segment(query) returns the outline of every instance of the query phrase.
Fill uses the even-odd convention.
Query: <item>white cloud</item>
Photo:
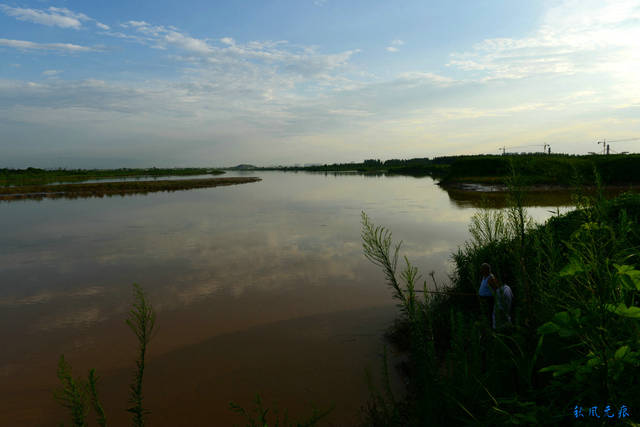
[[[404,41],[399,39],[396,39],[391,41],[390,46],[386,47],[385,49],[389,52],[398,52],[399,50],[399,48],[397,47],[404,45]]]
[[[501,38],[487,39],[475,45],[471,51],[452,54],[448,65],[465,71],[477,73],[488,78],[502,78],[515,79],[538,75],[570,75],[601,72],[619,75],[625,70],[637,70],[640,63],[640,54],[637,43],[640,38],[640,4],[636,1],[617,0],[613,1],[581,1],[569,0],[558,4],[547,11],[539,29],[530,36],[521,38]],[[627,72],[628,78],[633,76]]]
[[[58,75],[63,71],[60,70],[46,70],[42,72],[42,75],[49,77],[52,77]]]
[[[6,14],[20,20],[50,26],[55,26],[63,28],[81,29],[82,25],[81,21],[89,19],[86,15],[73,13],[67,9],[61,8],[51,7],[47,10],[42,10],[12,7],[5,5],[0,5],[0,9]]]
[[[173,44],[189,52],[204,54],[212,53],[212,48],[208,45],[206,41],[187,36],[175,31],[169,31],[164,36],[164,40],[171,44]]]
[[[0,81],[0,116],[25,124],[20,132],[29,133],[31,128],[76,130],[79,148],[84,145],[86,133],[127,141],[117,149],[128,154],[129,135],[137,144],[133,151],[151,150],[160,157],[200,160],[196,153],[213,153],[240,161],[248,152],[258,160],[284,162],[291,160],[325,161],[327,153],[335,151],[334,160],[348,154],[357,156],[417,156],[497,149],[496,141],[512,141],[505,145],[517,145],[540,139],[562,150],[560,141],[574,141],[599,132],[605,136],[607,126],[640,131],[638,115],[640,80],[637,76],[639,52],[634,43],[637,30],[636,11],[623,1],[592,12],[568,1],[562,9],[549,11],[539,28],[523,38],[490,38],[470,47],[468,52],[452,54],[449,70],[455,69],[455,78],[434,69],[409,70],[386,80],[366,72],[352,61],[358,50],[323,52],[321,48],[297,45],[286,41],[243,40],[241,34],[230,37],[191,35],[177,27],[156,25],[143,20],[121,23],[117,32],[104,31],[99,34],[130,40],[152,48],[166,49],[161,56],[172,60],[182,75],[174,80],[156,81],[146,75],[144,83],[43,79],[37,83]],[[17,40],[0,39],[0,46],[69,52],[96,49],[59,43],[41,44]],[[405,43],[398,39],[387,42],[387,52],[400,52]],[[33,130],[32,146],[41,141]],[[65,142],[66,133],[57,139]]]
[[[50,26],[54,26],[63,28],[80,29],[83,22],[94,22],[97,27],[103,30],[110,30],[109,26],[94,19],[82,13],[74,12],[66,8],[52,7],[45,9],[39,9],[12,7],[4,4],[0,4],[0,8],[6,15],[14,17],[19,20],[29,22]]]
[[[135,27],[145,27],[150,25],[147,22],[143,21],[138,21],[132,20],[122,24],[120,25],[126,28],[130,26]]]
[[[447,86],[455,83],[457,81],[455,79],[437,74],[428,72],[406,72],[402,73],[398,76],[398,80],[401,81],[411,82],[421,84],[433,84],[439,86]]]
[[[75,52],[84,52],[95,51],[98,49],[95,48],[84,46],[68,43],[38,43],[29,41],[5,39],[0,38],[0,46],[2,46],[24,50],[48,50],[66,52],[70,53]]]
[[[172,26],[154,25],[145,21],[129,21],[120,25],[126,30],[130,30],[134,34],[118,33],[106,33],[115,37],[131,39],[153,48],[165,50],[174,47],[184,52],[180,55],[172,55],[173,58],[201,69],[211,71],[211,67],[219,71],[241,74],[245,70],[266,75],[277,73],[300,76],[305,79],[313,76],[323,80],[326,85],[336,77],[332,73],[347,66],[351,57],[360,51],[356,49],[332,54],[321,54],[313,47],[291,45],[286,41],[252,41],[241,43],[228,36],[213,40],[193,37]]]

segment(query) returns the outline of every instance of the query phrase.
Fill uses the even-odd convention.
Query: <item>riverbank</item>
[[[400,366],[406,382],[406,396],[398,400],[384,390],[369,402],[369,425],[438,425],[449,423],[460,425],[564,425],[574,420],[578,412],[589,418],[597,416],[587,409],[599,406],[598,412],[621,422],[638,419],[632,409],[640,406],[638,376],[640,369],[638,330],[640,311],[636,298],[640,283],[639,263],[636,256],[639,240],[640,194],[626,194],[612,200],[597,197],[583,199],[577,209],[564,215],[556,215],[541,225],[534,225],[521,204],[511,204],[506,212],[480,211],[472,217],[469,229],[472,238],[452,256],[454,268],[449,287],[433,293],[416,290],[418,271],[409,262],[403,271],[396,270],[390,233],[370,223],[363,215],[363,236],[365,256],[382,267],[403,312],[387,336],[396,351],[407,356]],[[509,318],[497,310],[493,330],[486,310],[477,297],[482,263],[488,263],[499,284],[509,284],[513,297]]]
[[[41,169],[32,167],[23,169],[10,169],[8,168],[0,169],[0,186],[15,185],[37,185],[58,182],[74,182],[103,179],[130,178],[138,177],[142,178],[151,177],[180,176],[209,175],[217,175],[224,174],[224,171],[211,168],[132,168],[106,169]]]
[[[436,184],[447,190],[458,190],[468,192],[493,193],[509,193],[509,187],[504,184],[494,184],[478,182],[453,182],[449,183],[443,182],[439,182]],[[535,185],[522,186],[520,190],[531,193],[566,192],[574,189],[573,185],[562,185],[539,184]],[[634,191],[640,189],[640,183],[623,184],[605,185],[601,187],[606,190],[620,193],[626,191]],[[579,188],[585,192],[590,193],[594,192],[599,188],[594,185],[586,185]]]
[[[635,154],[623,155],[573,155],[553,154],[549,155],[535,154],[524,154],[520,155],[496,155],[462,156],[455,158],[439,181],[441,186],[450,186],[470,184],[501,187],[505,190],[511,176],[515,173],[523,187],[541,191],[551,191],[578,186],[594,186],[596,182],[596,171],[605,186],[618,186],[627,187],[640,184],[640,155]]]
[[[580,155],[529,153],[502,155],[467,155],[424,158],[379,160],[374,159],[348,163],[300,166],[282,166],[263,168],[246,165],[242,170],[265,170],[321,172],[355,172],[369,174],[420,176],[430,176],[439,181],[442,186],[474,185],[499,186],[505,187],[510,177],[515,172],[524,186],[534,186],[533,191],[552,191],[556,189],[566,189],[578,185],[595,185],[596,170],[605,186],[621,186],[640,185],[640,154]]]
[[[217,178],[170,180],[138,181],[108,182],[47,185],[25,185],[0,188],[0,200],[9,200],[55,198],[62,198],[99,197],[119,195],[144,194],[152,192],[173,191],[241,184],[262,181],[258,177],[232,177],[230,178]]]

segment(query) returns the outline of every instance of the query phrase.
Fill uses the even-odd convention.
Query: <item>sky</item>
[[[541,151],[549,143],[553,152],[584,153],[601,149],[597,141],[607,139],[614,151],[640,151],[640,133],[640,0],[472,1],[283,0],[149,1],[0,0],[0,167],[108,167],[272,165],[324,163],[478,153],[498,154],[501,146],[510,151]]]

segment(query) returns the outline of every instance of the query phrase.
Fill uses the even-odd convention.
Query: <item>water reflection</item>
[[[446,191],[452,203],[461,208],[465,208],[486,206],[500,209],[508,206],[508,192],[504,191],[479,191],[451,188],[447,188]],[[571,207],[575,205],[575,191],[571,190],[560,190],[556,189],[552,191],[528,191],[524,200],[524,205],[528,207]],[[608,189],[604,191],[605,196],[609,198],[614,197],[628,190],[623,188],[618,188],[614,189]],[[583,194],[594,195],[594,190],[588,190]]]
[[[363,310],[393,303],[380,271],[363,258],[360,239],[360,214],[364,209],[374,222],[391,228],[396,240],[404,240],[403,251],[424,275],[433,270],[441,281],[450,271],[450,254],[468,238],[467,226],[474,204],[471,197],[441,190],[431,179],[400,176],[375,176],[350,173],[297,173],[237,171],[224,176],[258,176],[264,180],[256,184],[106,199],[49,200],[0,204],[0,339],[12,345],[0,354],[0,405],[13,404],[0,409],[0,416],[15,414],[14,425],[39,425],[52,413],[42,412],[42,418],[29,418],[30,408],[47,406],[52,399],[47,389],[55,384],[55,363],[62,352],[83,367],[94,366],[107,374],[131,363],[133,343],[124,323],[131,299],[131,283],[142,284],[158,312],[158,334],[151,347],[152,357],[181,350],[185,359],[198,343],[267,323],[333,312]],[[362,395],[341,396],[357,409],[366,393],[361,370],[332,367],[303,379],[311,389],[326,389],[336,381],[362,384]],[[281,371],[278,380],[265,376],[240,384],[228,383],[235,393],[270,393],[259,384],[302,381]],[[343,363],[356,364],[370,357],[370,347],[354,347]],[[211,367],[199,358],[184,375],[197,376]],[[257,355],[253,343],[236,339],[237,353]],[[539,222],[550,216],[551,208],[532,207],[530,211]],[[285,365],[302,356],[284,350],[277,362]],[[24,389],[30,398],[16,401],[16,388]],[[549,207],[566,206],[558,199],[546,199]],[[224,363],[225,347],[214,347]],[[259,371],[263,360],[256,355],[252,360]],[[215,392],[223,401],[226,388]],[[367,333],[378,336],[380,325]],[[338,411],[337,420],[349,418]],[[357,326],[367,331],[367,323]],[[216,388],[214,379],[207,387]]]

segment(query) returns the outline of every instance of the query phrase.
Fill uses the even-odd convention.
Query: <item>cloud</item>
[[[83,22],[94,22],[97,27],[104,30],[111,28],[107,25],[97,21],[82,13],[74,12],[66,8],[50,7],[44,10],[43,9],[21,8],[0,4],[0,8],[6,15],[11,16],[19,20],[29,22],[40,24],[48,26],[53,26],[62,28],[81,29]]]
[[[419,156],[496,149],[496,141],[510,140],[509,146],[538,138],[559,147],[561,141],[576,141],[590,134],[605,134],[613,124],[635,135],[640,126],[637,116],[640,80],[637,76],[639,53],[633,43],[638,24],[628,20],[635,9],[609,5],[593,13],[567,1],[564,8],[546,13],[539,28],[522,37],[487,39],[451,55],[448,69],[408,68],[392,77],[381,78],[352,61],[360,50],[328,51],[283,40],[246,40],[240,35],[206,38],[169,25],[156,25],[148,20],[128,21],[100,34],[138,43],[149,48],[163,49],[162,60],[171,60],[178,76],[163,80],[148,75],[134,82],[93,80],[69,81],[49,77],[36,82],[0,81],[0,116],[3,123],[16,123],[9,136],[18,139],[31,134],[31,154],[47,158],[42,135],[56,135],[61,148],[71,140],[78,141],[68,152],[85,147],[84,156],[95,156],[105,141],[123,141],[111,152],[135,162],[145,160],[143,150],[152,151],[156,159],[185,159],[186,163],[200,161],[204,155],[230,162],[254,159],[259,162],[329,161],[366,156]],[[41,44],[17,40],[0,39],[0,45],[26,50],[88,51],[96,48],[58,43]],[[389,52],[403,51],[404,41],[398,39],[387,42]],[[86,142],[86,134],[96,135],[96,143]],[[600,34],[595,40],[588,31]]]
[[[61,70],[46,70],[42,72],[42,75],[50,77],[56,76],[62,72]]]
[[[91,47],[84,46],[68,43],[38,43],[29,41],[5,39],[0,38],[0,47],[2,46],[24,50],[47,50],[65,52],[69,53],[97,51],[98,49]]]
[[[61,8],[51,7],[47,10],[30,9],[22,8],[16,8],[5,5],[0,5],[0,9],[6,14],[20,20],[50,26],[55,26],[63,28],[81,29],[82,25],[81,21],[89,18],[86,15],[73,13],[67,9]]]
[[[130,20],[120,25],[126,33],[105,33],[115,37],[133,40],[150,47],[164,50],[173,48],[178,50],[181,54],[172,56],[175,60],[194,66],[201,72],[221,72],[241,75],[247,71],[255,76],[259,73],[266,76],[276,73],[280,73],[305,79],[313,77],[322,79],[324,84],[329,84],[336,77],[331,74],[347,66],[352,56],[359,53],[359,48],[331,54],[322,54],[314,47],[292,45],[285,41],[259,41],[239,42],[230,37],[224,37],[214,40],[193,37],[172,26],[155,25],[146,21]]]
[[[391,41],[390,46],[389,46],[385,48],[388,52],[393,52],[391,53],[398,52],[399,50],[398,46],[400,46],[404,45],[404,41],[399,39],[396,39]]]
[[[175,31],[169,31],[164,36],[164,40],[169,43],[177,46],[187,51],[202,54],[207,54],[212,52],[212,48],[208,45],[206,41],[187,36]]]
[[[452,54],[448,65],[486,78],[515,79],[544,75],[571,75],[602,72],[620,75],[621,70],[637,69],[640,64],[640,54],[637,48],[637,42],[640,38],[640,28],[637,24],[640,19],[640,8],[637,1],[580,1],[570,0],[558,4],[547,11],[538,30],[529,36],[521,38],[498,38],[486,39],[474,45],[472,50],[465,52]]]

